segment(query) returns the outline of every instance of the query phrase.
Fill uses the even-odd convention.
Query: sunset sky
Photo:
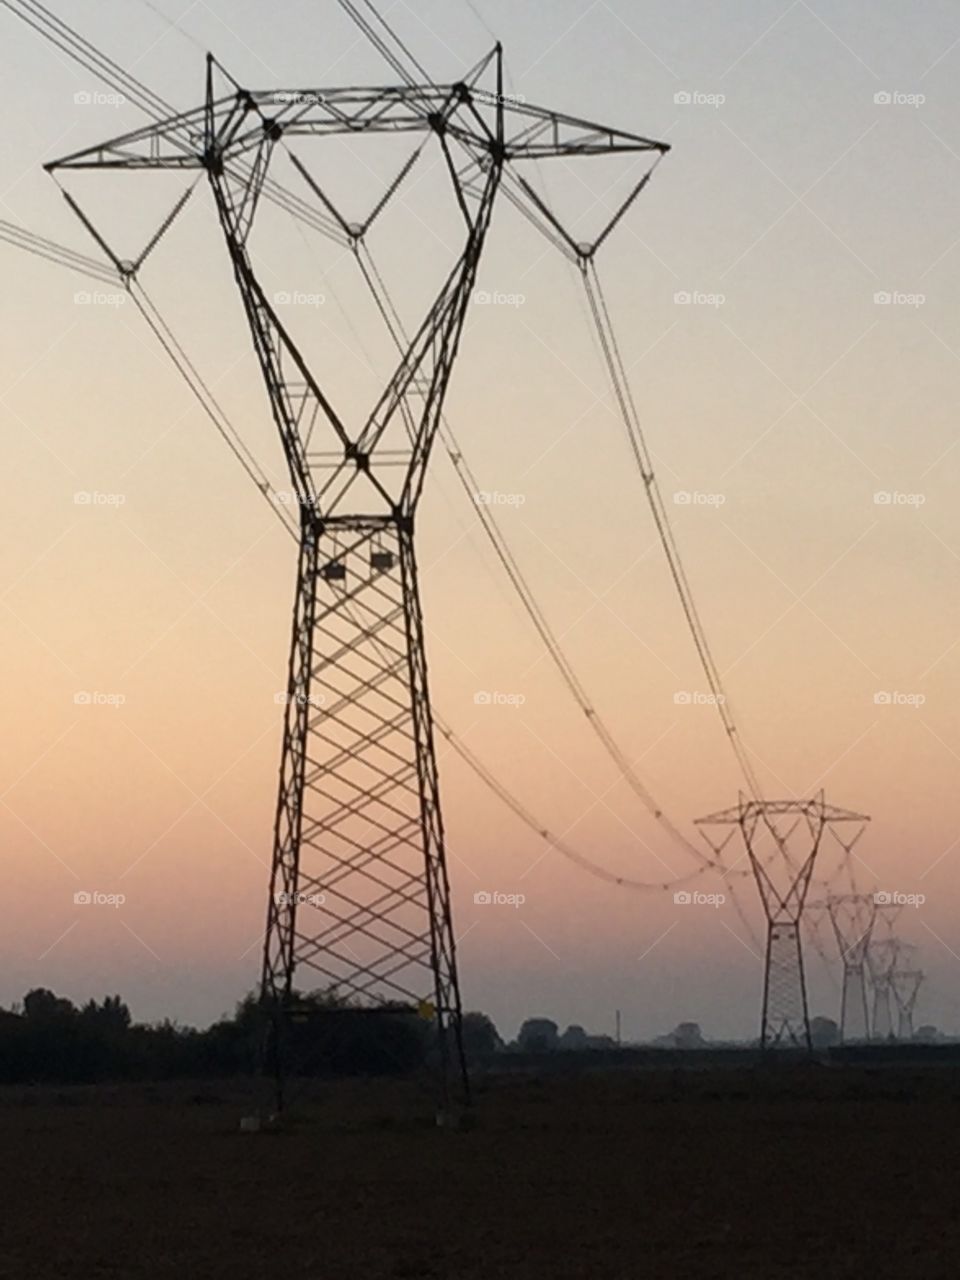
[[[927,974],[917,1019],[960,1033],[960,927],[957,686],[960,679],[960,452],[955,408],[960,398],[960,11],[946,1],[662,0],[400,0],[382,9],[438,82],[454,81],[501,37],[512,94],[670,143],[672,149],[597,261],[689,578],[747,749],[767,795],[812,795],[872,816],[855,868],[859,887],[923,895],[895,924]],[[128,298],[0,243],[0,452],[5,480],[0,543],[2,942],[1,1004],[40,984],[77,1000],[119,990],[138,1018],[207,1023],[258,981],[295,563],[293,543],[177,377]],[[447,415],[482,489],[511,497],[495,509],[503,532],[596,706],[678,827],[735,802],[743,782],[706,689],[604,372],[577,272],[503,200],[477,286],[512,301],[471,308]],[[573,866],[517,820],[442,741],[438,745],[464,998],[511,1036],[529,1014],[610,1032],[620,1008],[625,1038],[653,1036],[691,1018],[711,1037],[755,1035],[759,1021],[761,916],[752,882],[737,882],[749,930],[730,900],[716,908],[615,888]],[[417,530],[434,707],[547,827],[614,874],[660,881],[694,868],[621,781],[573,703],[515,597],[442,450],[435,452]],[[72,0],[69,22],[164,98],[183,110],[203,100],[205,49],[254,89],[388,83],[392,77],[333,0],[295,0],[269,9],[250,0]],[[146,122],[5,10],[0,10],[9,121],[0,143],[0,216],[91,255],[100,253],[41,166]],[[202,182],[141,278],[261,463],[285,490],[281,455],[209,193]],[[257,251],[270,289],[314,298],[290,310],[324,388],[354,418],[375,400],[390,354],[348,254],[269,208]],[[419,320],[443,272],[447,213],[434,204],[440,170],[417,169],[392,221],[370,239],[408,325]],[[193,175],[83,175],[69,183],[123,257],[135,257]],[[586,158],[541,164],[536,180],[584,240],[608,218],[632,164]],[[349,218],[362,218],[385,185],[348,145],[333,142],[325,173]],[[808,947],[812,1012],[839,1016],[837,949],[821,927],[829,967]],[[74,906],[79,890],[125,895],[122,906]],[[520,907],[474,904],[479,890],[524,895]],[[373,150],[387,181],[406,153]],[[506,704],[477,704],[481,691],[521,695]],[[839,870],[828,846],[822,872]]]

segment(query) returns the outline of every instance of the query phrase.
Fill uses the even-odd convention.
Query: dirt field
[[[960,1078],[955,1068],[810,1067],[760,1073],[737,1069],[589,1073],[571,1077],[490,1079],[478,1089],[475,1128],[461,1133],[437,1131],[423,1098],[410,1086],[369,1082],[333,1085],[284,1133],[240,1134],[243,1095],[233,1085],[0,1091],[3,1184],[0,1200],[0,1276],[14,1280],[102,1280],[106,1278],[385,1280],[449,1277],[455,1280],[580,1280],[817,1277],[838,1280],[904,1276],[935,1280],[960,1274]]]

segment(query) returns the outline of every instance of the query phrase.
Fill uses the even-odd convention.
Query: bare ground
[[[479,1086],[474,1127],[460,1133],[437,1130],[425,1098],[411,1085],[370,1081],[325,1085],[283,1132],[242,1135],[237,1121],[250,1104],[235,1084],[0,1091],[3,1185],[0,1189],[0,1277],[12,1280],[263,1280],[267,1277],[320,1280],[500,1280],[579,1280],[819,1277],[835,1280],[895,1277],[952,1278],[960,1274],[960,1075],[955,1068],[918,1069],[808,1066],[766,1071],[736,1068],[491,1078]]]

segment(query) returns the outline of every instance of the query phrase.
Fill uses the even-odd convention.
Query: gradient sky
[[[896,925],[928,975],[919,1018],[960,1032],[957,817],[960,520],[956,404],[960,395],[960,229],[960,14],[951,3],[716,1],[396,2],[388,17],[438,80],[457,78],[498,36],[505,41],[510,90],[532,101],[669,141],[674,148],[599,260],[663,491],[722,496],[722,503],[670,504],[684,560],[746,743],[767,794],[810,794],[873,815],[856,872],[863,886],[925,895]],[[0,546],[2,698],[3,1003],[42,983],[76,999],[119,989],[139,1017],[208,1022],[256,983],[268,869],[294,564],[292,544],[179,381],[131,306],[81,305],[75,295],[100,287],[0,244],[5,286],[0,296],[0,447],[5,479]],[[606,383],[576,273],[505,204],[499,208],[479,287],[524,298],[522,305],[472,308],[448,413],[483,488],[524,497],[497,510],[504,531],[582,679],[644,778],[679,825],[735,801],[739,777],[713,708],[673,700],[705,688]],[[761,974],[755,892],[742,891],[749,932],[730,902],[715,910],[610,888],[549,851],[440,745],[465,1001],[490,1012],[507,1035],[531,1013],[609,1031],[620,1007],[625,1037],[653,1035],[688,1017],[714,1037],[755,1033]],[[418,530],[434,705],[551,829],[616,873],[656,879],[691,867],[621,783],[568,697],[497,565],[446,458],[436,454]],[[270,12],[249,0],[74,0],[69,21],[178,108],[201,101],[206,48],[252,88],[380,82],[390,78],[332,0],[294,0]],[[74,99],[104,89],[5,11],[0,14],[9,121],[0,144],[0,215],[86,252],[97,252],[40,167],[47,160],[143,124],[135,107]],[[141,277],[280,489],[281,459],[210,201],[203,184]],[[361,298],[353,266],[329,243],[269,210],[259,259],[272,289],[323,294],[324,304],[297,313],[322,383],[349,413],[369,403],[386,346]],[[409,323],[421,313],[441,269],[426,173],[373,245]],[[185,183],[180,175],[91,175],[71,183],[125,256],[134,256]],[[538,180],[586,239],[615,186],[612,169],[544,165]],[[379,190],[357,157],[341,146],[327,173],[349,216],[362,216]],[[837,1015],[837,976],[811,951],[812,1011]],[[75,908],[78,888],[127,895],[123,908]],[[479,888],[525,895],[521,909],[474,906]],[[523,707],[475,705],[477,690],[522,693]],[[77,691],[123,695],[123,706],[75,704]],[[78,491],[122,496],[122,503],[77,504]],[[677,293],[722,296],[721,305],[677,303]]]

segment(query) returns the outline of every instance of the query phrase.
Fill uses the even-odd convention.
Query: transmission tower
[[[897,963],[900,953],[901,942],[894,934],[893,929],[902,909],[900,905],[883,900],[883,895],[876,895],[877,899],[875,926],[866,955],[866,968],[871,994],[870,1039],[875,1040],[886,1040],[892,1036],[892,994],[890,988],[890,974]]]
[[[867,951],[867,962],[873,993],[872,1028],[872,1040],[883,1041],[894,1039],[893,1009],[896,998],[894,983],[894,975],[904,961],[908,962],[917,948],[892,935],[873,940]]]
[[[898,1014],[897,1040],[913,1040],[914,1032],[914,1013],[920,989],[926,974],[920,969],[898,969],[893,970],[891,977],[891,986]]]
[[[873,999],[871,1026],[871,1038],[875,1040],[888,1040],[892,1035],[891,994],[890,990],[892,969],[895,962],[895,956],[886,959],[882,950],[871,949],[869,961]]]
[[[285,1026],[297,1009],[294,979],[306,972],[358,1008],[419,1011],[437,1026],[441,1110],[466,1099],[468,1086],[461,1034],[461,1006],[414,540],[416,512],[497,196],[501,188],[546,234],[574,242],[522,173],[523,161],[649,152],[658,160],[669,146],[504,97],[502,49],[499,45],[458,83],[264,91],[244,88],[208,57],[206,100],[202,106],[52,163],[49,170],[200,170],[206,173],[299,506],[299,556],[261,990],[270,1021],[278,1106],[283,1100]],[[463,242],[447,278],[366,420],[353,425],[341,419],[308,355],[299,348],[268,297],[247,246],[262,194],[277,196],[268,170],[278,147],[284,147],[326,225],[355,251],[400,189],[420,149],[434,145],[464,226]],[[290,143],[336,137],[407,136],[418,149],[399,171],[386,176],[385,195],[364,223],[349,223]],[[574,246],[584,267],[643,189],[645,173],[593,242]],[[72,198],[70,202],[116,267],[132,279],[139,265],[121,262]]]
[[[876,902],[873,894],[837,894],[827,896],[827,907],[843,968],[840,1025],[840,1042],[867,1040],[869,1036],[869,1016],[866,980],[866,958],[876,918]]]
[[[811,800],[770,800],[749,798],[741,794],[738,805],[696,820],[710,844],[719,852],[730,838],[711,835],[714,829],[738,827],[752,869],[767,922],[767,935],[761,1021],[761,1048],[798,1047],[810,1050],[811,1044],[801,934],[805,903],[823,835],[829,824],[866,824],[867,816],[826,804],[822,791]]]

